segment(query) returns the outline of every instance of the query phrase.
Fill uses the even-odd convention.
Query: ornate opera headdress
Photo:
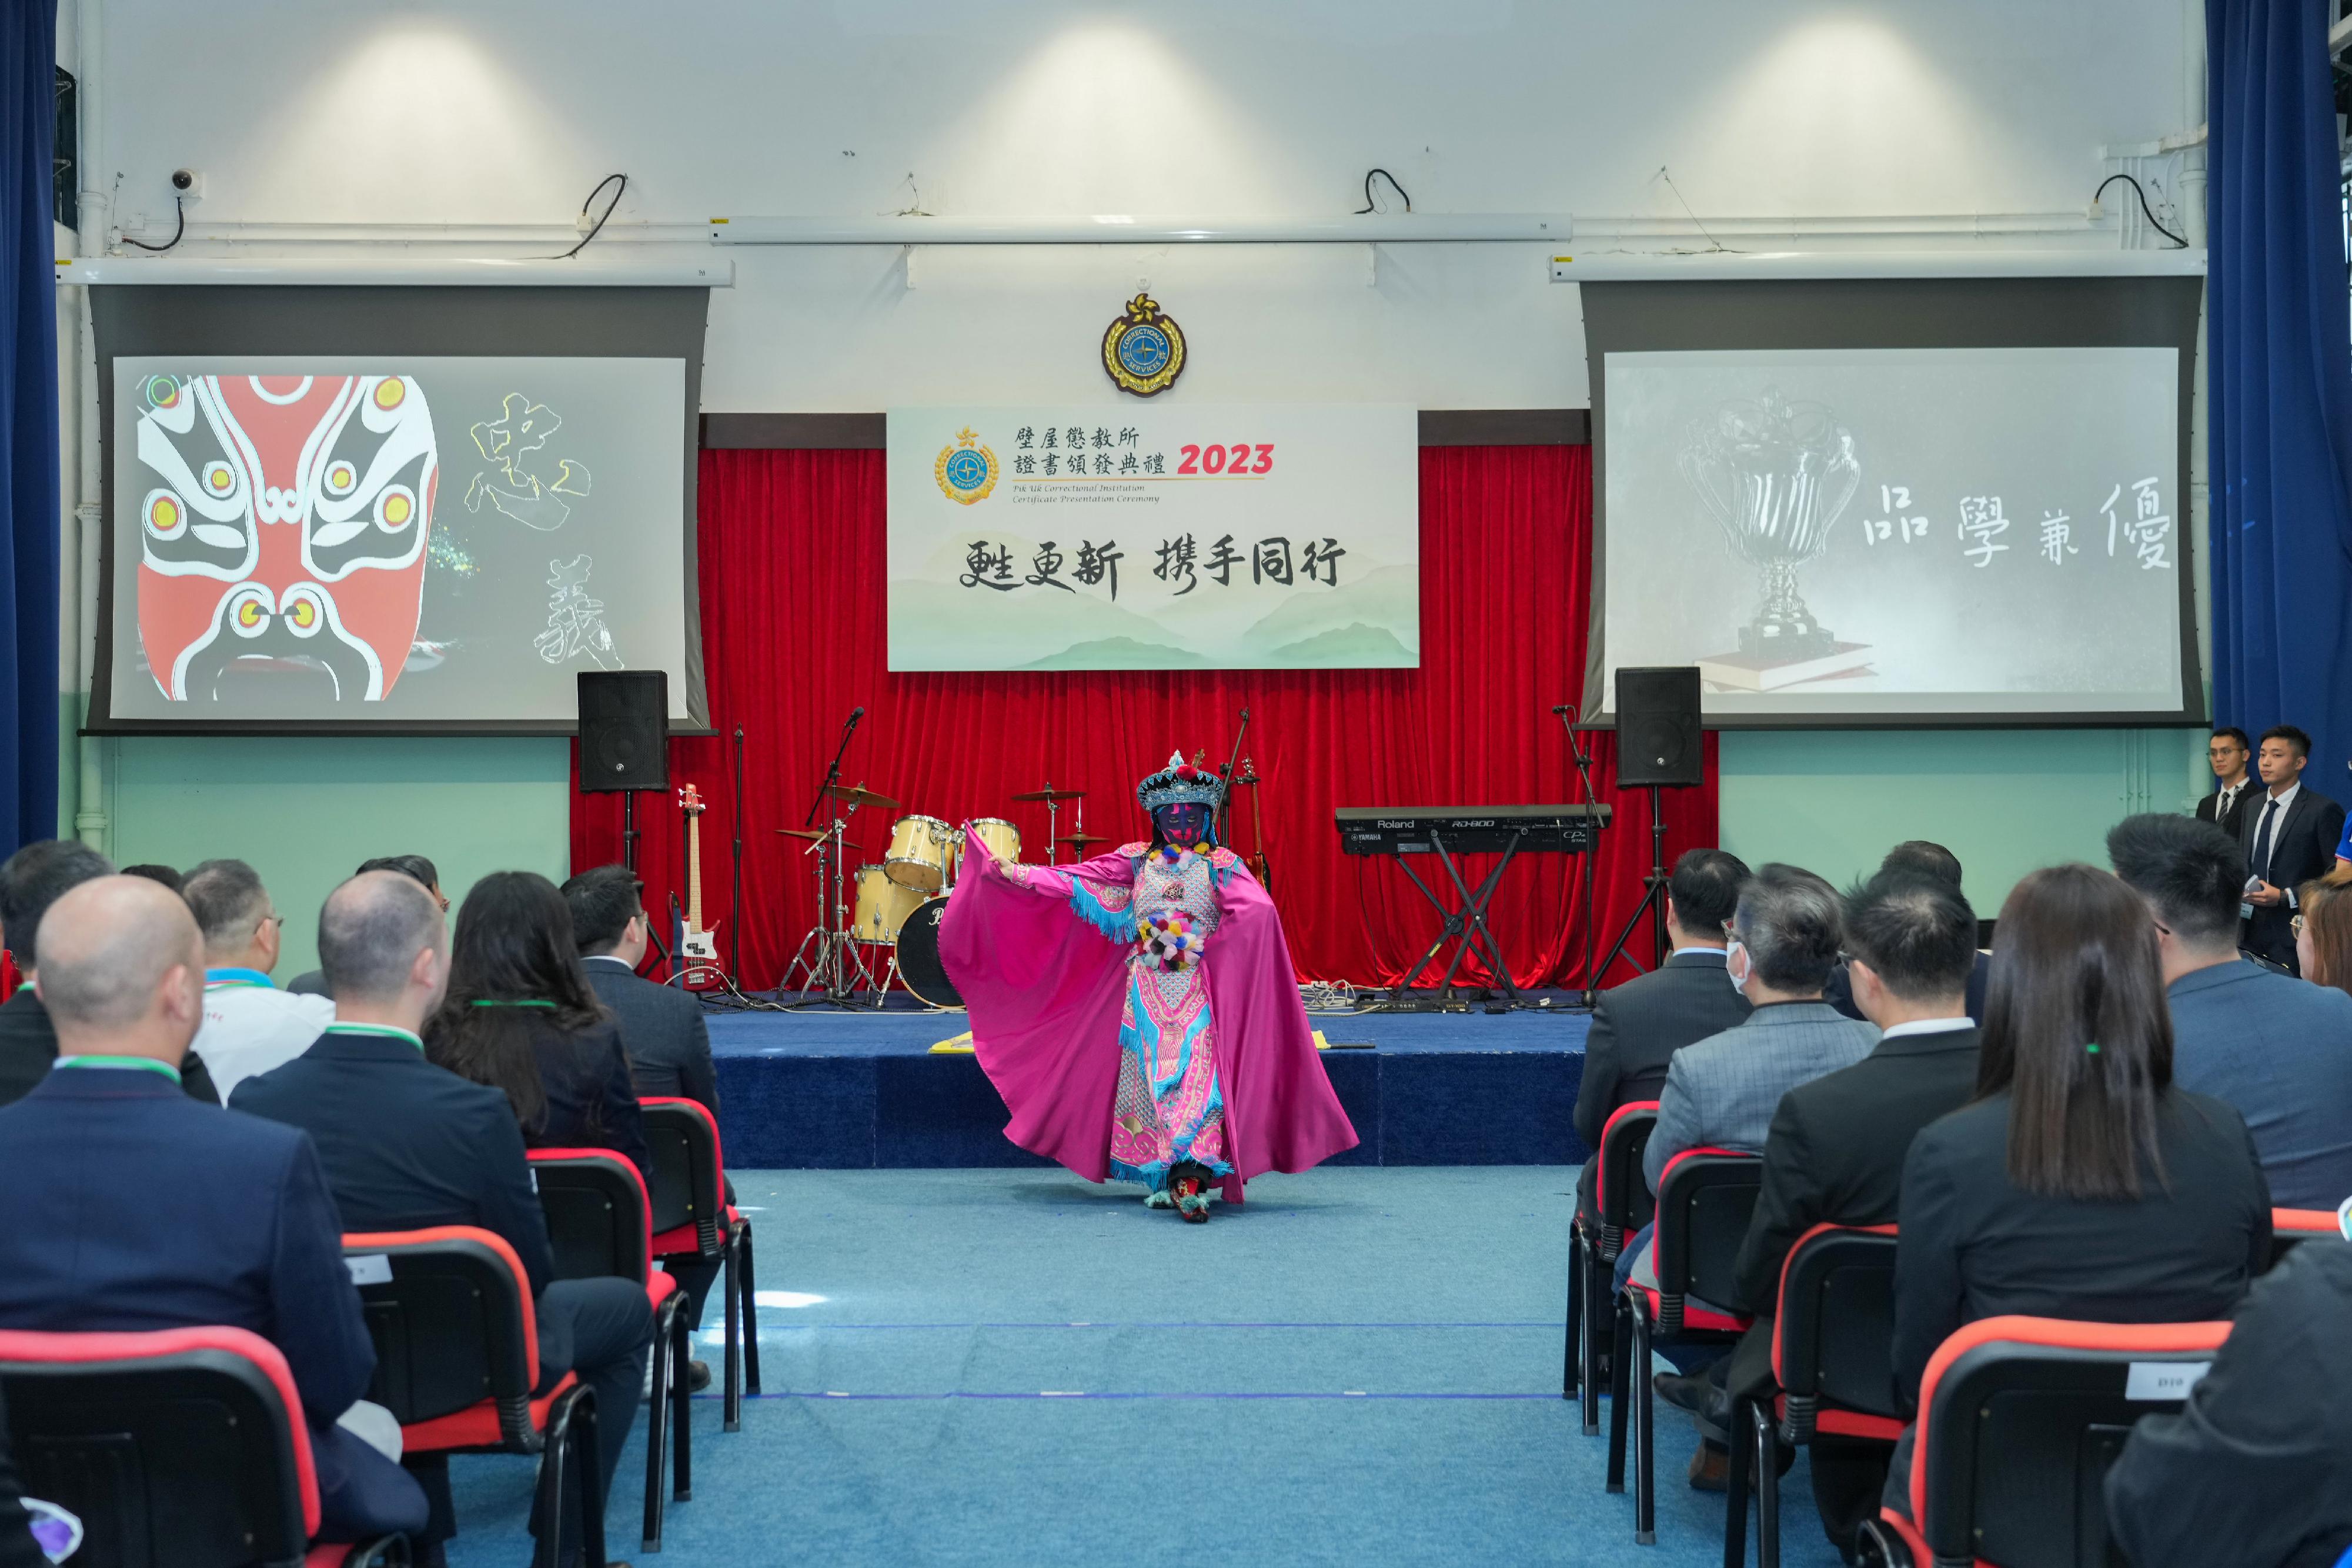
[[[1137,798],[1148,813],[1167,805],[1199,804],[1209,807],[1213,812],[1222,805],[1226,792],[1226,782],[1213,770],[1196,762],[1187,763],[1179,752],[1172,752],[1166,767],[1138,783]]]

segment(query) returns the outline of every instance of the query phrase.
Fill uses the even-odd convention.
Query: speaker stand
[[[1661,785],[1645,786],[1649,799],[1654,862],[1643,880],[1644,893],[1598,968],[1589,971],[1582,1000],[1588,1009],[1597,1004],[1599,981],[1622,956],[1638,970],[1641,966],[1625,951],[1646,914],[1651,920],[1654,948],[1653,967],[1662,965],[1668,950],[1666,929],[1666,893],[1669,877],[1664,862],[1665,827],[1663,819]]]
[[[623,844],[622,848],[623,864],[634,878],[638,873],[638,843],[641,836],[635,824],[635,810],[634,806],[635,791],[625,789],[621,791],[624,806]]]

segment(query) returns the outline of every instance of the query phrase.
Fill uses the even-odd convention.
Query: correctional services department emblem
[[[976,434],[968,427],[959,433],[957,444],[942,448],[935,464],[935,477],[944,496],[959,504],[971,505],[987,497],[997,482],[1000,471],[998,460],[989,446],[979,444]]]
[[[1187,343],[1181,329],[1146,293],[1139,293],[1109,325],[1103,340],[1102,358],[1106,371],[1119,387],[1139,396],[1150,397],[1173,385],[1185,367]]]

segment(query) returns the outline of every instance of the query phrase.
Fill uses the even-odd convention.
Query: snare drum
[[[903,887],[888,880],[885,866],[868,863],[858,868],[856,877],[856,894],[853,936],[857,942],[878,945],[896,945],[906,916],[925,899],[920,890]]]
[[[885,873],[892,883],[928,893],[937,893],[948,880],[954,833],[947,822],[929,816],[912,815],[895,821],[891,840],[884,860]]]
[[[968,837],[980,841],[1001,862],[1018,862],[1021,857],[1022,841],[1018,828],[1004,819],[985,818],[972,821],[967,825]],[[965,852],[971,852],[968,845]]]

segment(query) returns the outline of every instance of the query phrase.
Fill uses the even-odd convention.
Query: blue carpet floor
[[[722,1435],[714,1396],[695,1405],[696,1499],[670,1510],[664,1562],[719,1564],[1108,1564],[1112,1563],[1570,1564],[1691,1568],[1721,1563],[1722,1500],[1690,1491],[1681,1475],[1696,1439],[1682,1419],[1661,1419],[1658,1545],[1633,1544],[1631,1499],[1603,1493],[1606,1438],[1581,1436],[1573,1405],[1558,1398],[1570,1168],[1486,1167],[1327,1169],[1253,1182],[1248,1204],[1197,1228],[1142,1207],[1133,1188],[1093,1186],[1057,1169],[737,1172],[738,1191],[759,1232],[765,1396],[747,1405],[742,1432]],[[450,1550],[452,1568],[522,1568],[530,1462],[485,1457],[452,1463],[463,1534]],[[1837,1561],[1811,1520],[1802,1459],[1784,1483],[1790,1568],[1826,1568]],[[614,1556],[635,1560],[643,1459],[642,1420],[609,1513]]]
[[[715,1056],[922,1054],[934,1043],[967,1032],[971,1022],[961,1011],[934,1012],[901,1006],[895,1004],[881,1010],[823,1007],[788,1012],[709,1012],[707,1019]],[[1502,1014],[1362,1012],[1311,1015],[1311,1023],[1333,1043],[1368,1044],[1382,1050],[1419,1051],[1581,1051],[1590,1026],[1590,1014],[1566,1009],[1567,992],[1534,994],[1557,998],[1552,1009],[1521,1009]]]

